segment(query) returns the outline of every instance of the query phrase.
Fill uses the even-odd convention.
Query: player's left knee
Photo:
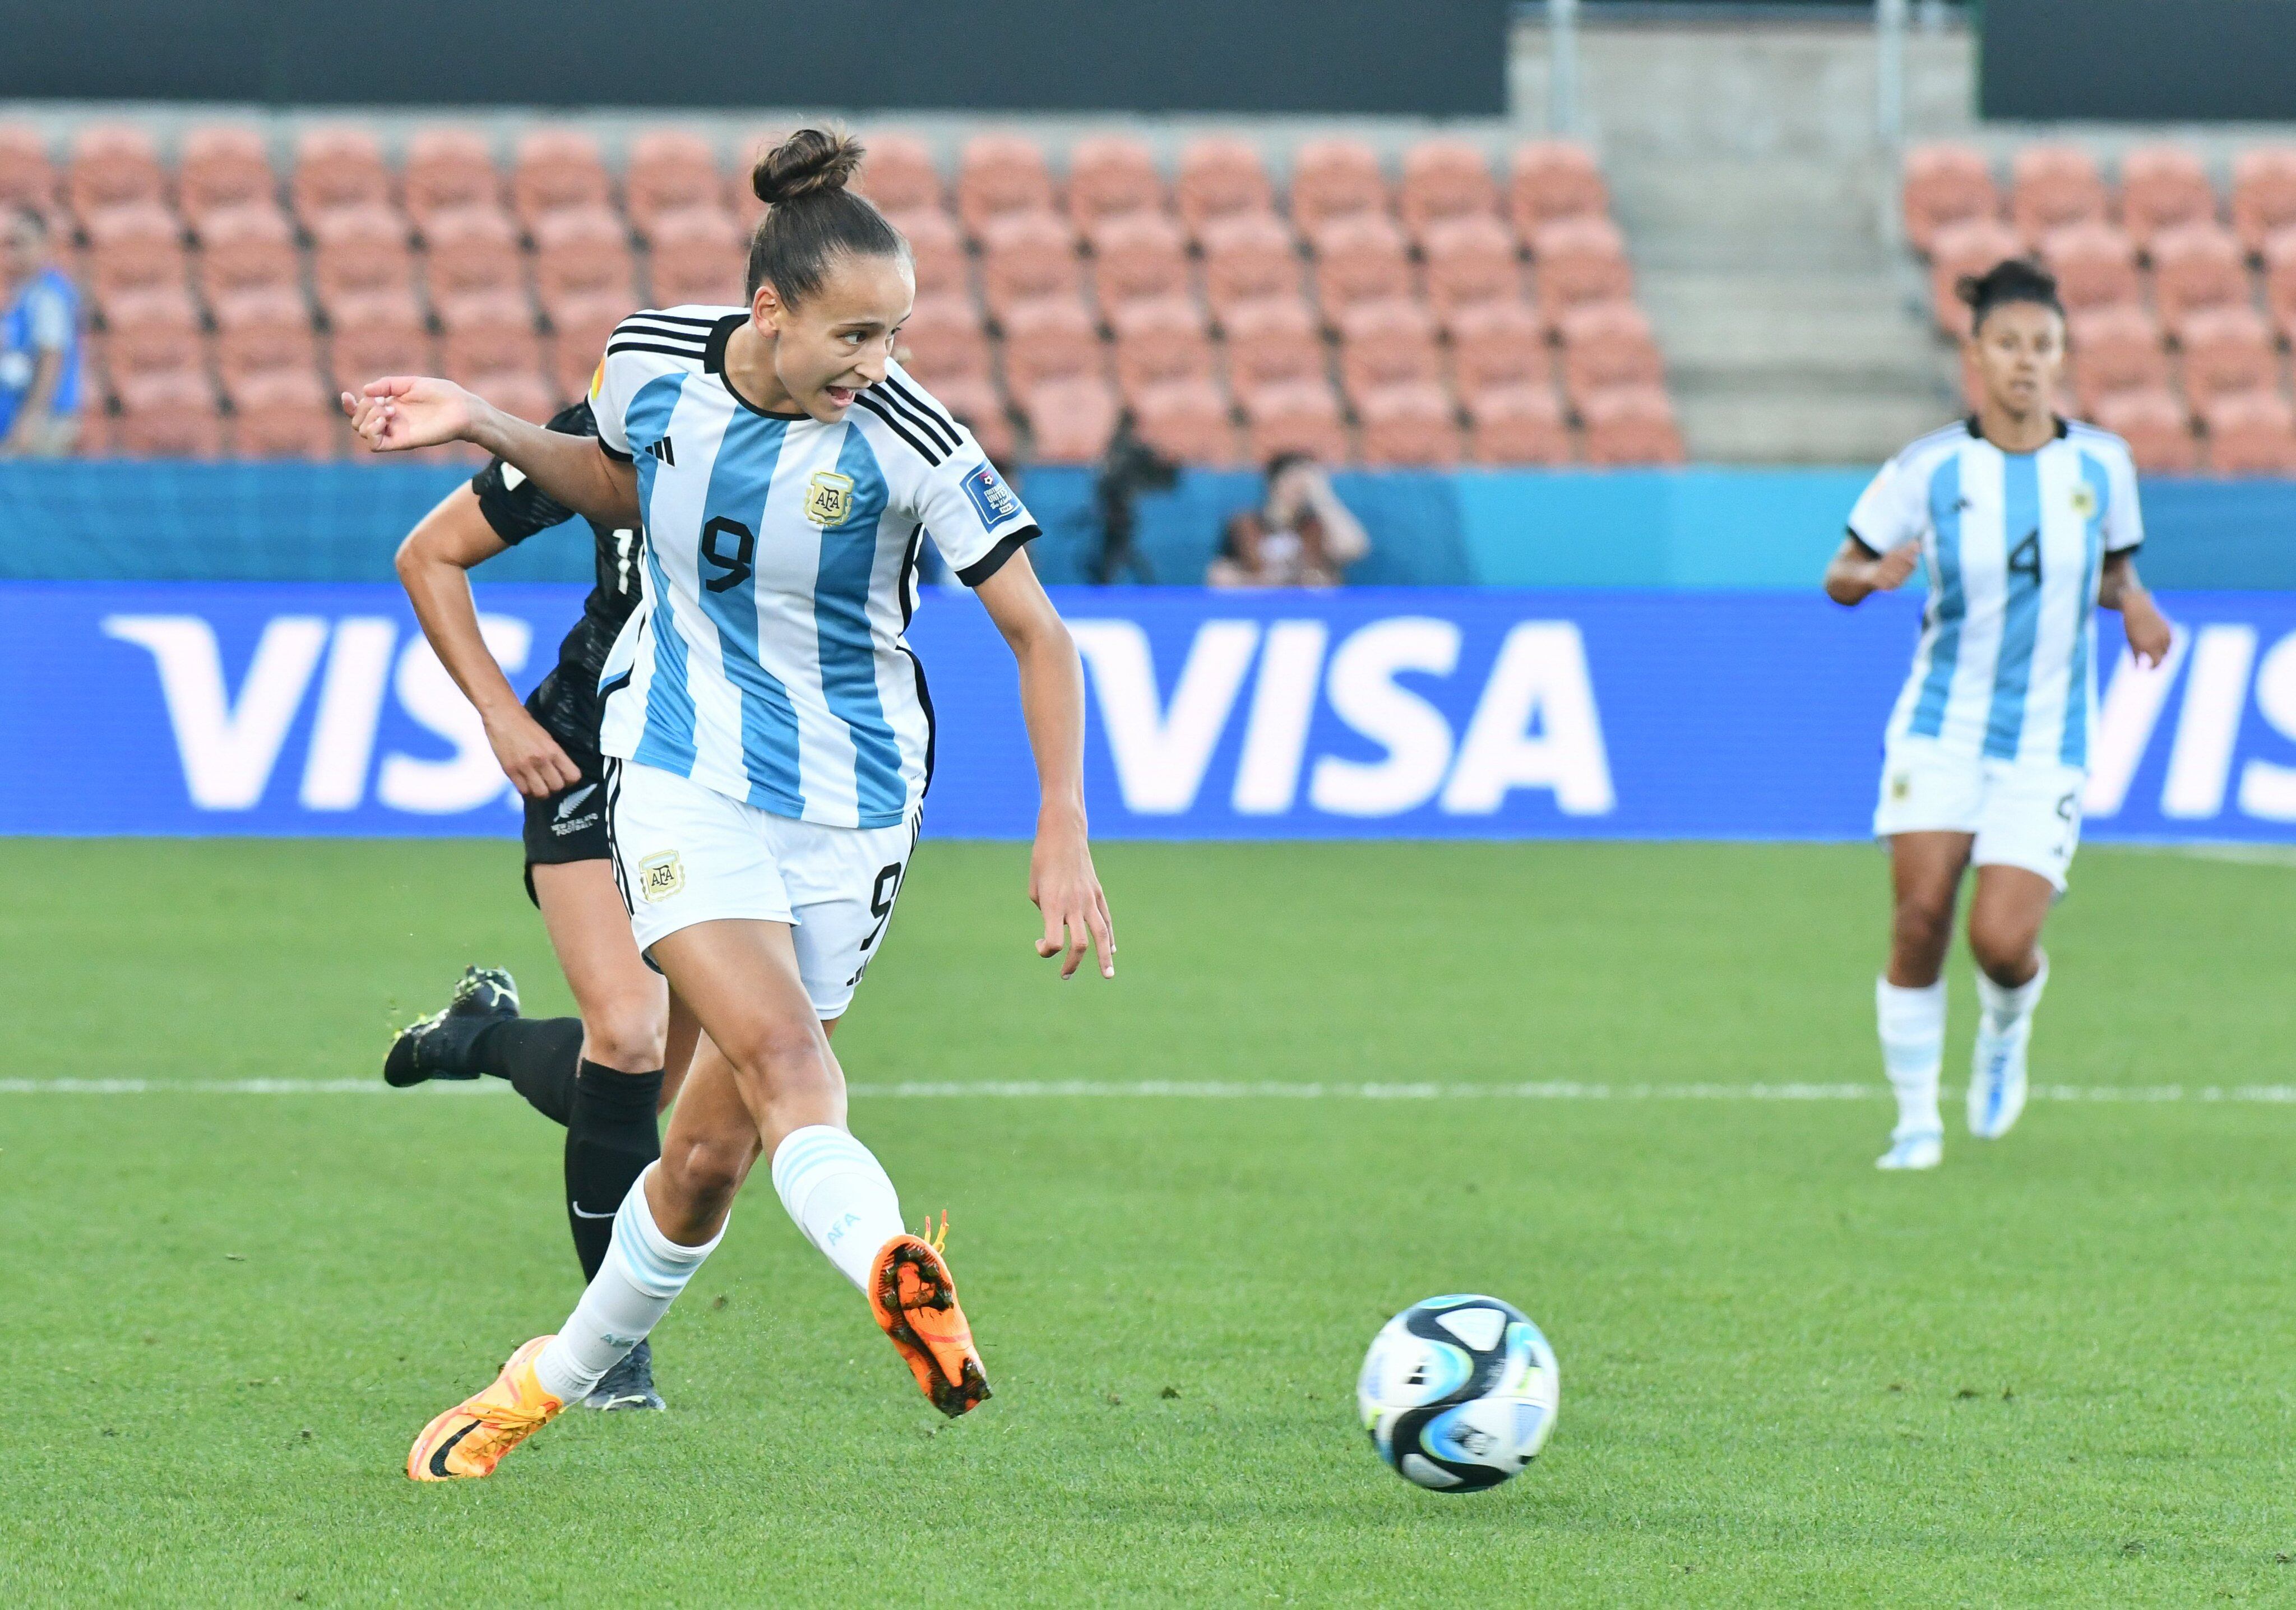
[[[2027,981],[2037,967],[2036,945],[2038,936],[2022,924],[2009,924],[1972,922],[1969,936],[1972,954],[1979,969],[1996,983],[2013,988]]]

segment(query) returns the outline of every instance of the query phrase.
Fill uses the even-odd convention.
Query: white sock
[[[1980,970],[1975,980],[1986,1031],[1996,1036],[2010,1035],[2029,1020],[2039,1002],[2049,975],[2047,958],[2044,953],[2037,973],[2023,984],[2013,988],[2001,987]]]
[[[1942,1132],[1939,1092],[1947,1014],[1946,987],[1942,980],[1924,989],[1893,986],[1883,976],[1876,983],[1877,1023],[1887,1075],[1898,1103],[1898,1121],[1893,1137]]]
[[[771,1161],[773,1185],[789,1213],[810,1241],[859,1289],[866,1292],[869,1269],[879,1247],[904,1230],[896,1188],[873,1154],[849,1132],[832,1126],[814,1124],[793,1131],[783,1139]]]
[[[671,1241],[656,1225],[645,1196],[645,1181],[658,1163],[642,1172],[616,1214],[609,1251],[596,1275],[556,1336],[536,1359],[537,1376],[545,1389],[570,1405],[584,1396],[650,1332],[723,1237],[724,1228],[706,1244],[688,1247]]]

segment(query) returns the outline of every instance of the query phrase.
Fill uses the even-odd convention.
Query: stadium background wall
[[[829,8],[803,0],[662,0],[639,8],[603,0],[412,0],[381,10],[282,0],[218,0],[192,6],[163,0],[92,0],[69,6],[11,0],[0,6],[0,99],[179,100],[300,105],[556,105],[1268,112],[1486,116],[1505,114],[1508,0],[1165,0],[1115,5],[1049,0],[843,0]],[[828,48],[824,28],[857,48]]]
[[[1973,10],[1981,29],[1979,97],[1981,116],[1996,119],[2119,120],[2287,120],[2296,116],[2296,0],[1985,0]]]

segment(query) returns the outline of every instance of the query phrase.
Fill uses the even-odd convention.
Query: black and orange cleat
[[[909,1368],[922,1391],[938,1409],[952,1418],[964,1415],[992,1395],[941,1249],[947,1235],[945,1212],[938,1234],[931,1238],[905,1234],[890,1238],[878,1251],[872,1266],[868,1297],[873,1315]]]

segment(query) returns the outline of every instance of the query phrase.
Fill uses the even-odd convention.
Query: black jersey
[[[531,693],[525,706],[586,770],[595,770],[600,713],[597,689],[602,667],[615,638],[641,598],[642,533],[632,530],[607,530],[586,520],[594,538],[595,580],[580,620],[562,641],[557,665]],[[489,527],[505,542],[512,545],[574,517],[568,508],[547,496],[514,467],[496,457],[471,482]],[[548,430],[594,438],[598,432],[587,400],[566,407],[548,422]]]

